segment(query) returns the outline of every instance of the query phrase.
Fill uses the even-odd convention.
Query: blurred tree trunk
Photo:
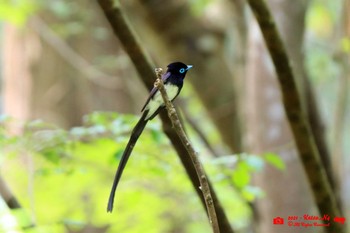
[[[339,192],[343,204],[340,208],[345,212],[344,216],[350,216],[350,203],[348,199],[348,194],[350,191],[350,185],[349,181],[350,175],[349,170],[349,165],[347,162],[345,145],[346,143],[346,132],[349,131],[346,127],[349,121],[346,117],[349,111],[350,71],[350,51],[341,47],[338,56],[342,71],[338,81],[337,98],[334,116],[334,122],[332,146],[332,161],[333,169],[335,172],[336,185],[338,183],[341,189]],[[342,16],[338,27],[338,31],[336,41],[350,41],[350,17],[349,13],[350,9],[350,0],[343,0],[343,7]]]
[[[4,113],[21,120],[27,120],[30,114],[29,102],[32,88],[31,77],[29,69],[34,59],[37,55],[38,47],[37,37],[28,31],[19,30],[10,24],[5,24],[3,30],[4,40],[4,44],[2,52],[3,68],[3,81],[4,85],[3,89],[4,95]]]
[[[95,9],[96,3],[89,1],[80,1],[81,12],[62,19],[45,9],[39,14],[41,18],[31,18],[26,27],[22,29],[16,28],[9,25],[5,27],[4,51],[3,55],[5,63],[4,72],[4,77],[6,85],[4,89],[5,101],[5,113],[24,120],[38,118],[54,123],[64,127],[69,127],[81,124],[82,116],[96,110],[127,112],[133,111],[133,97],[123,89],[128,89],[124,81],[115,76],[122,75],[127,75],[134,80],[136,73],[126,65],[127,56],[121,52],[117,58],[112,59],[107,57],[116,56],[110,51],[118,51],[119,46],[109,31],[102,31],[106,23],[103,17],[99,12],[91,11],[91,9]],[[96,60],[96,58],[106,57],[103,61]],[[75,25],[75,32],[69,25]],[[136,80],[135,85],[140,84]],[[106,70],[104,73],[100,69]]]
[[[298,157],[289,125],[286,119],[281,100],[280,89],[275,76],[275,71],[264,43],[259,29],[256,23],[252,22],[250,27],[249,48],[249,53],[247,61],[247,111],[248,145],[253,152],[260,154],[267,152],[273,152],[280,155],[286,164],[286,170],[282,172],[270,167],[266,167],[263,172],[256,177],[256,182],[266,193],[265,198],[257,202],[258,218],[259,222],[257,232],[295,232],[295,228],[284,225],[283,228],[277,228],[272,224],[273,218],[279,216],[284,217],[286,221],[288,216],[302,216],[305,214],[315,214],[314,202],[310,193],[306,177]],[[283,38],[296,75],[299,79],[299,87],[303,87],[302,82],[302,78],[305,74],[303,63],[303,56],[302,49],[305,13],[307,5],[304,1],[284,1],[270,0],[268,2],[272,13]],[[314,232],[319,229],[309,229],[309,232]]]
[[[163,64],[165,57],[170,63],[170,60],[180,60],[189,64],[193,64],[194,68],[191,72],[191,77],[187,80],[192,82],[193,86],[212,120],[220,132],[223,142],[234,152],[239,152],[242,150],[241,135],[241,130],[239,120],[239,108],[237,104],[237,98],[234,78],[225,58],[225,43],[226,33],[221,25],[208,19],[198,20],[191,11],[189,4],[185,1],[168,1],[164,5],[162,1],[156,0],[139,0],[144,10],[144,15],[137,15],[133,14],[130,18],[139,17],[143,19],[143,26],[146,20],[148,26],[151,26],[151,30],[142,28],[143,32],[152,30],[155,35],[156,46],[150,46],[158,50],[167,51],[158,53],[155,59]],[[149,52],[154,55],[154,50]],[[219,12],[225,14],[224,10]],[[147,45],[149,41],[145,38]],[[226,23],[229,22],[226,18]]]

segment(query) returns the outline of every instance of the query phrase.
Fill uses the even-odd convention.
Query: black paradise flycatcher
[[[113,183],[108,202],[107,212],[112,212],[113,208],[114,199],[115,193],[123,171],[134,147],[138,139],[146,125],[148,121],[153,119],[159,112],[161,110],[165,108],[164,102],[160,93],[156,87],[153,87],[146,102],[141,111],[143,113],[140,119],[134,128],[131,135],[128,143],[125,149],[116,172]],[[168,68],[166,73],[162,75],[162,80],[170,100],[173,101],[177,97],[181,90],[183,86],[183,81],[185,77],[188,70],[192,68],[192,65],[186,65],[181,62],[175,62],[168,65]]]

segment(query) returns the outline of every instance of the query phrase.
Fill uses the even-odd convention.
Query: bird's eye
[[[180,73],[184,73],[185,71],[184,67],[183,69],[182,67],[179,71]]]

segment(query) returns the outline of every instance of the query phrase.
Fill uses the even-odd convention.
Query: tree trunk
[[[257,232],[295,232],[295,228],[285,225],[278,227],[272,224],[273,218],[278,216],[282,217],[287,221],[288,216],[302,216],[305,214],[316,214],[312,198],[306,177],[297,154],[297,150],[295,147],[289,125],[287,121],[281,100],[280,89],[277,81],[274,67],[267,51],[259,29],[255,22],[250,25],[250,33],[248,45],[249,51],[247,62],[247,81],[246,85],[247,95],[247,113],[248,145],[253,152],[258,154],[262,154],[266,152],[273,152],[281,156],[286,165],[286,171],[279,171],[274,168],[267,166],[262,173],[255,177],[256,184],[266,192],[266,196],[257,202],[258,220],[258,225]],[[297,77],[301,77],[303,71],[302,46],[306,5],[301,1],[283,1],[269,0],[270,8],[279,27],[291,59]],[[308,229],[308,232],[315,232],[320,229]]]

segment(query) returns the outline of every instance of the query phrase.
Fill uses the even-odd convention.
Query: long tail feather
[[[118,168],[115,175],[113,183],[108,202],[107,211],[108,212],[112,212],[113,208],[114,198],[117,187],[124,169],[132,151],[139,137],[143,131],[148,121],[149,120],[145,120],[147,113],[147,111],[145,111],[133,130],[128,143],[120,161]]]

